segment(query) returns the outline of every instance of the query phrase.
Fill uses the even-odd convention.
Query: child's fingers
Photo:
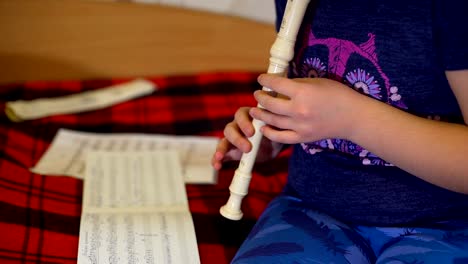
[[[222,167],[222,163],[226,153],[227,153],[228,149],[229,143],[226,138],[222,138],[224,139],[221,139],[217,146],[215,151],[212,157],[211,161],[211,165],[217,170],[218,170]]]
[[[250,143],[240,130],[238,126],[233,122],[232,122],[226,126],[224,132],[225,137],[227,141],[235,147],[239,149],[243,152],[247,152],[250,151],[251,147]]]
[[[291,101],[286,97],[282,96],[274,97],[269,94],[269,92],[268,92],[260,90],[255,92],[254,91],[254,96],[257,101],[261,106],[269,111],[279,115],[291,115],[291,109],[290,111]]]
[[[233,147],[233,145],[225,138],[223,138],[219,143],[215,152],[212,157],[211,162],[212,167],[217,170],[221,169],[222,167],[223,162],[233,160],[239,160],[242,154],[240,150]]]
[[[234,117],[235,121],[235,122],[239,128],[246,137],[250,137],[253,136],[254,132],[254,128],[252,124],[252,121],[249,114],[249,107],[245,107],[241,108],[236,112]]]
[[[262,74],[258,77],[258,81],[262,86],[270,89],[277,93],[282,94],[290,98],[293,97],[294,93],[294,89],[291,87],[294,87],[295,83],[294,81],[285,77],[280,76],[272,74]]]

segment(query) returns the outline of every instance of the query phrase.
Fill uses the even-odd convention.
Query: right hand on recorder
[[[220,140],[211,161],[213,168],[217,170],[221,169],[223,163],[227,161],[240,160],[243,153],[248,153],[253,148],[248,138],[254,135],[255,130],[253,125],[251,116],[249,114],[250,107],[241,107],[236,112],[233,121],[227,124],[224,130],[224,138]],[[282,147],[282,143],[273,142],[263,136],[256,159],[257,162],[262,162],[267,161],[275,157],[280,151]]]

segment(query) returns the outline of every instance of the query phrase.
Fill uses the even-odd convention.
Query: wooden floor
[[[32,80],[86,79],[93,78],[132,77],[177,74],[186,74],[211,71],[238,70],[266,71],[269,55],[269,49],[275,37],[274,26],[244,19],[191,10],[155,5],[124,2],[114,2],[83,0],[0,0],[0,83],[18,82]]]

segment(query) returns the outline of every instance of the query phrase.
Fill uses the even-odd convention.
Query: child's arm
[[[464,70],[460,71],[447,71],[446,74],[448,80],[453,92],[455,95],[464,117],[465,124],[468,124],[468,70]]]
[[[468,193],[468,126],[443,122],[439,122],[413,116],[383,104],[370,103],[365,114],[359,123],[359,128],[351,140],[353,140],[375,154],[409,172],[427,181],[437,185],[457,192]],[[468,123],[468,70],[447,73],[447,77],[462,110],[465,122]],[[366,131],[373,131],[371,138]],[[378,117],[381,112],[382,116]]]
[[[263,135],[271,140],[286,143],[310,142],[326,138],[341,138],[351,140],[387,161],[431,183],[457,192],[468,193],[468,126],[435,121],[415,116],[384,103],[358,93],[346,86],[338,82],[325,79],[304,79],[290,80],[279,77],[263,75],[259,78],[261,84],[287,96],[287,98],[274,98],[261,91],[255,93],[257,100],[267,111],[255,108],[250,111],[252,116],[263,121],[268,125],[262,128]],[[466,122],[468,118],[468,70],[447,73],[448,78],[462,110]]]

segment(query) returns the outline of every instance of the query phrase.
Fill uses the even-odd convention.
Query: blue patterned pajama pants
[[[236,264],[249,263],[261,264],[266,263],[305,263],[322,263],[326,264],[357,263],[379,263],[398,264],[403,263],[420,264],[427,263],[442,264],[446,263],[461,264],[468,264],[468,221],[438,222],[438,228],[421,228],[349,226],[319,212],[306,208],[300,200],[291,196],[281,195],[270,203],[235,256],[232,262]]]

